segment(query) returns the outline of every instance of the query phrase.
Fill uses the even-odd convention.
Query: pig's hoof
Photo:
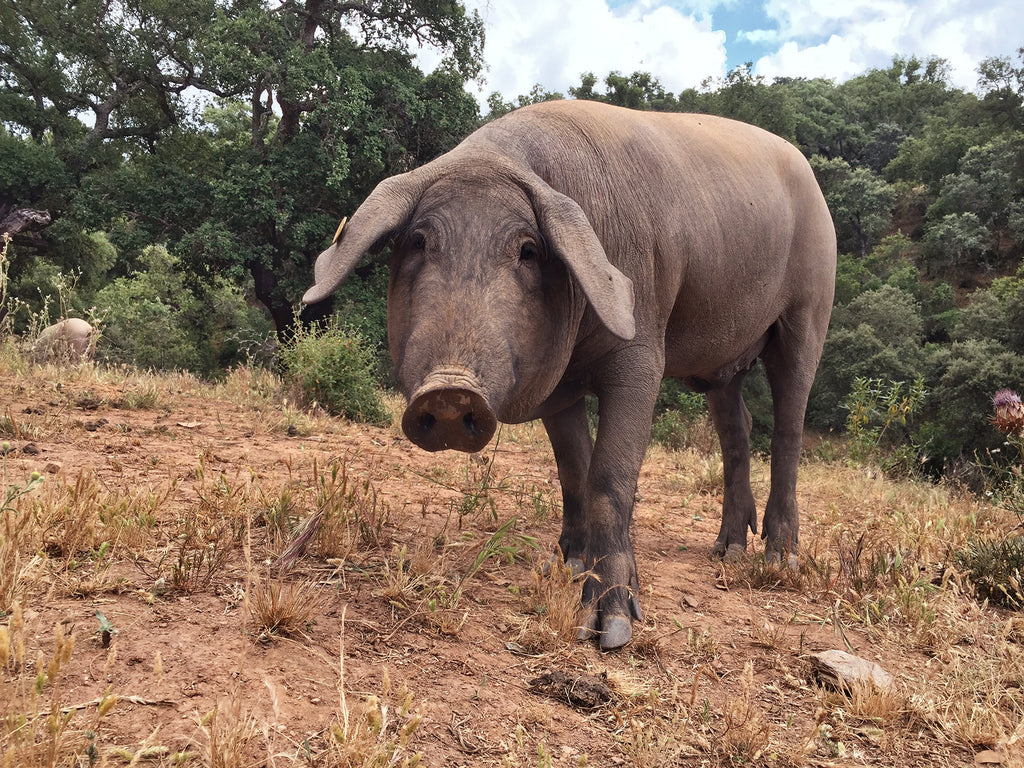
[[[571,557],[564,560],[557,554],[550,556],[552,557],[540,565],[540,572],[542,576],[547,577],[551,575],[552,568],[557,564],[562,563],[567,568],[572,579],[577,579],[584,573],[585,569],[582,559],[578,557]]]
[[[743,560],[746,555],[746,546],[736,543],[735,543],[728,546],[722,558],[725,563],[737,563]]]
[[[602,650],[610,650],[624,646],[631,638],[631,617],[614,615],[604,617],[599,638],[599,643]]]
[[[735,542],[727,545],[720,541],[716,541],[711,550],[711,556],[722,560],[727,563],[735,563],[741,561],[746,555],[746,544]]]
[[[785,567],[787,567],[794,573],[799,572],[799,561],[796,554],[770,549],[765,549],[765,560],[768,565],[783,568],[785,563]]]
[[[580,640],[590,640],[596,637],[602,650],[612,650],[623,646],[630,641],[632,633],[630,617],[619,615],[607,615],[599,620],[597,614],[593,612],[584,625],[580,627],[577,637]]]

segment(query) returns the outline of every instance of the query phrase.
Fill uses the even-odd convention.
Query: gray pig
[[[480,451],[490,439],[497,424],[542,419],[553,447],[563,496],[563,525],[558,547],[569,565],[585,571],[583,639],[598,637],[602,649],[621,647],[631,638],[631,620],[640,618],[638,576],[629,532],[639,471],[650,437],[653,409],[662,377],[673,377],[706,394],[721,444],[725,479],[722,523],[712,554],[736,557],[747,548],[747,530],[757,533],[757,513],[749,479],[751,418],[741,396],[742,381],[760,357],[773,393],[774,427],[771,444],[771,486],[761,532],[769,559],[782,562],[797,550],[799,525],[795,489],[805,407],[827,330],[834,289],[836,242],[832,219],[814,176],[802,153],[781,138],[750,125],[707,115],[637,112],[594,102],[564,101],[527,106],[482,127],[450,152],[417,169],[381,182],[315,264],[315,281],[302,300],[320,302],[338,287],[364,253],[393,243],[388,301],[388,336],[399,386],[409,401],[401,426],[411,441],[427,450]],[[588,428],[584,396],[589,392],[599,399],[599,424],[594,441]]]

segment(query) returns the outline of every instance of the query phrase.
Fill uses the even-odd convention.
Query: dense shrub
[[[687,389],[682,383],[672,379],[666,379],[662,383],[655,409],[655,415],[652,427],[652,440],[672,450],[679,450],[700,443],[706,443],[706,435],[709,429],[709,414],[705,396]]]
[[[941,356],[938,364],[941,374],[931,387],[926,403],[925,421],[920,431],[920,439],[934,466],[962,456],[972,460],[978,453],[1001,447],[1003,439],[990,428],[992,392],[1024,380],[1024,357],[991,340],[970,339],[952,344]]]
[[[817,428],[841,429],[846,421],[847,413],[843,406],[851,392],[856,378],[879,379],[896,382],[912,382],[923,375],[923,354],[920,346],[923,324],[917,302],[906,291],[887,285],[858,296],[844,307],[836,307],[808,406],[807,422]]]
[[[285,375],[297,385],[308,405],[315,402],[331,413],[357,421],[379,425],[390,424],[390,415],[383,402],[381,392],[373,374],[374,362],[373,351],[358,331],[343,326],[335,317],[322,326],[303,328],[300,324],[292,341],[280,349],[280,358]]]
[[[189,285],[183,278],[176,258],[161,246],[151,246],[141,256],[141,268],[128,277],[118,278],[97,292],[94,299],[99,312],[103,314],[103,337],[97,349],[97,359],[147,368],[168,370],[185,369],[204,375],[215,375],[245,358],[244,340],[269,331],[269,326],[259,311],[248,306],[239,288],[217,279],[206,285]]]
[[[342,318],[346,327],[357,332],[373,354],[375,373],[381,382],[387,382],[391,379],[392,364],[387,348],[386,295],[389,277],[389,270],[387,264],[378,264],[365,271],[358,270],[348,277],[334,294],[335,314]]]

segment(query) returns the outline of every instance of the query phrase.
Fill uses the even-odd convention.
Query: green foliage
[[[961,268],[976,268],[983,265],[981,258],[988,248],[992,237],[990,232],[981,222],[977,215],[970,212],[945,215],[937,222],[929,226],[923,241],[925,256],[929,271],[933,273],[950,267]]]
[[[870,247],[879,239],[891,220],[891,210],[896,198],[896,190],[868,168],[855,168],[842,159],[826,159],[816,156],[811,159],[811,164],[833,216],[835,222],[841,251],[849,252],[855,251],[866,257]]]
[[[861,378],[854,379],[852,390],[844,406],[848,413],[845,426],[849,439],[849,455],[855,462],[876,464],[889,474],[910,474],[916,462],[917,450],[907,440],[906,428],[911,419],[921,408],[926,394],[923,379],[919,378],[911,383]]]
[[[960,212],[974,213],[983,225],[988,228],[1005,226],[1010,212],[1010,206],[1024,191],[1024,170],[1019,159],[1024,151],[1024,137],[1000,136],[982,145],[970,147],[961,159],[956,173],[943,177],[941,192],[928,210],[928,217],[937,219],[942,216]]]
[[[957,566],[967,572],[967,576],[974,586],[979,597],[993,603],[1020,610],[1024,608],[1024,536],[1010,536],[1000,540],[981,537],[974,537],[965,549],[954,553],[954,560]]]
[[[959,322],[960,312],[956,306],[955,295],[951,285],[944,282],[939,282],[927,287],[925,296],[922,301],[922,312],[924,320],[925,341],[936,342],[945,342],[950,339],[952,328]]]
[[[330,412],[353,420],[382,426],[390,423],[390,415],[383,402],[381,392],[373,375],[374,358],[371,350],[359,333],[343,326],[335,318],[321,327],[315,326],[307,328],[297,325],[293,340],[280,349],[281,363],[287,377],[296,383],[308,403],[316,402]]]
[[[374,362],[373,371],[380,381],[389,381],[392,364],[387,347],[387,318],[386,295],[389,277],[387,265],[379,264],[351,275],[336,292],[334,298],[335,314],[344,324],[346,328],[356,331],[372,354]]]
[[[691,433],[696,426],[709,417],[706,399],[704,395],[687,390],[681,383],[673,379],[666,379],[662,383],[655,409],[655,418],[652,427],[652,438],[655,442],[672,450],[680,450],[691,444]]]
[[[886,285],[877,289],[863,292],[845,306],[836,306],[808,406],[807,421],[815,427],[838,429],[846,424],[843,406],[852,391],[855,379],[880,379],[892,381],[915,381],[924,374],[924,357],[920,345],[923,328],[919,305],[912,296],[896,287]]]
[[[483,23],[459,2],[404,2],[362,5],[333,0],[301,2],[275,7],[250,3],[220,4],[202,0],[157,4],[134,0],[102,6],[41,0],[0,15],[0,122],[22,138],[0,135],[0,174],[0,210],[19,205],[48,208],[70,238],[83,231],[107,230],[126,262],[116,274],[128,278],[143,248],[161,242],[180,259],[180,267],[204,279],[215,273],[240,283],[246,277],[284,336],[293,318],[292,306],[308,284],[312,263],[343,213],[351,211],[381,177],[405,170],[449,148],[478,123],[476,104],[462,86],[482,68]],[[412,64],[412,42],[437,48],[446,57],[436,72],[425,75]],[[192,113],[197,99],[181,97],[187,92],[218,100],[205,119]],[[16,188],[3,174],[6,166],[33,183]],[[60,253],[63,241],[44,243],[47,258]]]
[[[962,456],[969,459],[1001,446],[1001,438],[989,428],[991,413],[990,403],[993,392],[1024,379],[1024,357],[992,340],[969,339],[952,345],[931,363],[938,371],[925,405],[925,420],[920,429],[920,441],[928,446],[931,463],[938,466]]]
[[[1024,47],[1020,47],[1016,52],[1021,61],[1021,66],[1015,66],[1010,56],[992,57],[984,60],[979,67],[980,80],[979,85],[984,93],[982,106],[995,122],[1002,126],[1016,127],[1018,130],[1024,128]]]
[[[878,289],[885,285],[893,286],[908,294],[916,294],[921,290],[920,279],[914,261],[916,247],[910,238],[899,232],[885,237],[864,257],[841,253],[838,257],[834,304],[839,305],[847,304],[864,292]]]
[[[244,358],[243,337],[269,329],[258,312],[248,307],[240,291],[225,280],[213,279],[206,285],[189,283],[180,271],[178,260],[162,247],[152,246],[142,253],[140,269],[128,277],[118,278],[95,294],[96,307],[104,314],[103,342],[97,348],[97,359],[162,370],[186,369],[204,375],[213,375]]]
[[[540,84],[536,84],[528,94],[518,96],[515,101],[505,101],[499,92],[494,92],[487,98],[488,112],[483,119],[486,123],[521,107],[553,100],[561,100],[565,98],[563,94],[545,90]],[[589,77],[585,75],[584,81]]]

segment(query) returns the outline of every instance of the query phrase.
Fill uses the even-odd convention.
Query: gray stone
[[[830,650],[811,655],[812,672],[820,683],[839,690],[849,690],[852,686],[869,684],[878,689],[887,689],[893,685],[893,677],[878,664],[839,650]]]

